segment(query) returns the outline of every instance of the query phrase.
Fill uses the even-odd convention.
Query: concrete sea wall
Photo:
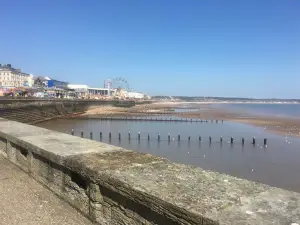
[[[16,121],[25,123],[32,124],[52,119],[70,115],[82,113],[89,109],[103,105],[114,105],[122,107],[123,106],[132,106],[136,103],[133,101],[126,101],[121,103],[115,100],[106,101],[102,100],[83,100],[51,99],[0,99],[0,117]]]
[[[223,174],[207,171],[200,168],[174,163],[162,158],[136,152],[109,145],[16,122],[0,118],[0,153],[46,187],[51,190],[86,216],[96,223],[113,225],[120,224],[160,224],[164,225],[173,224],[193,224],[210,225],[214,224],[229,225],[237,224],[266,225],[272,224],[285,225],[300,223],[300,194],[237,178]]]

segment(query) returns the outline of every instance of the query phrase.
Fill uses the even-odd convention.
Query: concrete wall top
[[[42,155],[45,154],[49,157],[52,155],[58,159],[68,156],[73,156],[78,154],[99,153],[118,151],[122,151],[123,149],[113,146],[98,142],[95,142],[87,139],[83,139],[73,136],[62,133],[56,132],[42,128],[34,126],[27,125],[13,121],[7,120],[1,118],[0,121],[1,122],[0,131],[1,137],[5,137],[15,143],[26,144],[26,148],[30,148],[34,152]]]
[[[272,224],[289,225],[295,223],[300,224],[300,194],[223,174],[204,170],[196,167],[174,163],[160,157],[135,152],[117,147],[40,128],[15,122],[0,119],[0,137],[42,156],[81,175],[93,182],[98,183],[129,199],[154,211],[163,216],[176,220],[178,224],[216,224],[229,225],[236,224],[267,225]]]

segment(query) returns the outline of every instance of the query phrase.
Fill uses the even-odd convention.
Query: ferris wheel
[[[129,85],[127,81],[126,79],[125,81],[125,79],[121,77],[116,77],[118,78],[113,78],[111,81],[111,85],[112,89],[123,89],[128,91],[129,89]]]

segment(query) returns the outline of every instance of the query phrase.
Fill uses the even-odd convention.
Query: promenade
[[[91,225],[93,223],[79,213],[67,203],[60,199],[52,192],[45,188],[30,177],[26,173],[16,166],[0,155],[0,224],[7,225],[41,225],[45,224],[74,225]]]

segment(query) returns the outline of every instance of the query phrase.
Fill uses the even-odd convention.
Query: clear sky
[[[294,0],[188,0],[104,0],[87,1],[67,0],[36,1],[28,0],[0,0],[0,64],[10,63],[26,72],[55,78],[77,84],[87,84],[94,87],[103,87],[104,79],[119,77],[124,77],[132,88],[154,95],[224,96],[235,97],[265,97],[300,98],[300,0]]]

